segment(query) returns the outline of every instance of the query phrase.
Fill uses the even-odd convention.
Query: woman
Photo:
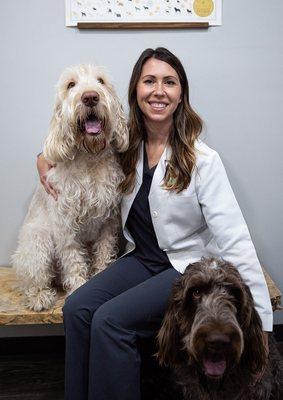
[[[140,357],[137,347],[137,339],[152,337],[157,332],[164,314],[172,285],[189,263],[199,260],[203,256],[210,254],[221,256],[236,265],[252,292],[256,306],[262,320],[264,331],[272,330],[272,312],[267,287],[247,228],[228,181],[225,171],[218,154],[198,139],[203,123],[190,106],[188,92],[188,82],[183,66],[175,56],[163,47],[155,50],[147,49],[142,53],[133,70],[129,88],[129,113],[130,146],[121,160],[126,177],[121,188],[124,194],[121,209],[124,235],[128,241],[128,253],[81,287],[67,299],[64,308],[64,321],[66,333],[66,399],[125,400],[136,400],[140,398]],[[48,167],[46,161],[39,157],[39,168],[42,181]],[[45,187],[56,196],[53,188]],[[264,333],[265,342],[268,336]]]

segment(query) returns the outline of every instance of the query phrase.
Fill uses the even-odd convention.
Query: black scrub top
[[[144,149],[143,181],[143,182],[136,196],[129,213],[126,225],[130,233],[134,240],[136,247],[132,254],[140,260],[145,265],[151,268],[158,267],[162,267],[167,268],[172,266],[165,251],[160,249],[155,233],[150,212],[148,197],[150,190],[152,180],[156,166],[149,168],[147,156],[145,148]]]

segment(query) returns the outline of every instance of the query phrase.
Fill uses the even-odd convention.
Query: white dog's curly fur
[[[40,183],[33,198],[23,226],[20,232],[18,248],[13,256],[13,264],[23,283],[23,290],[27,299],[27,306],[36,311],[52,307],[56,299],[56,291],[52,286],[52,282],[59,270],[63,287],[69,294],[80,286],[92,275],[104,269],[116,257],[119,220],[119,208],[120,198],[118,187],[124,177],[115,153],[126,151],[128,144],[128,131],[125,117],[113,87],[102,68],[90,65],[81,65],[65,70],[58,81],[55,107],[48,136],[44,145],[44,157],[57,165],[49,171],[47,178],[59,193],[57,202],[45,192]]]

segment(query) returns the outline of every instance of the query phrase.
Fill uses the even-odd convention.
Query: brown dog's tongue
[[[220,376],[224,374],[226,367],[226,360],[222,360],[215,362],[211,360],[207,359],[204,360],[204,365],[205,373],[208,375],[218,377],[216,376]]]
[[[96,134],[100,133],[102,128],[101,121],[100,121],[96,119],[91,119],[86,121],[85,122],[85,129],[86,133],[91,134]]]

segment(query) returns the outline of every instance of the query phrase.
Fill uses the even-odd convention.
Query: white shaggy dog
[[[18,248],[13,256],[13,265],[21,278],[28,307],[36,311],[52,307],[56,299],[56,291],[52,286],[52,282],[59,272],[63,288],[70,293],[80,286],[92,275],[104,269],[116,257],[119,220],[119,208],[120,198],[118,187],[124,177],[116,153],[126,151],[128,144],[128,131],[125,117],[113,87],[102,68],[89,65],[80,65],[64,71],[58,82],[56,101],[49,134],[44,145],[44,157],[57,165],[49,171],[47,178],[59,193],[57,202],[45,192],[43,187],[39,184],[33,198],[23,226],[20,232]]]

